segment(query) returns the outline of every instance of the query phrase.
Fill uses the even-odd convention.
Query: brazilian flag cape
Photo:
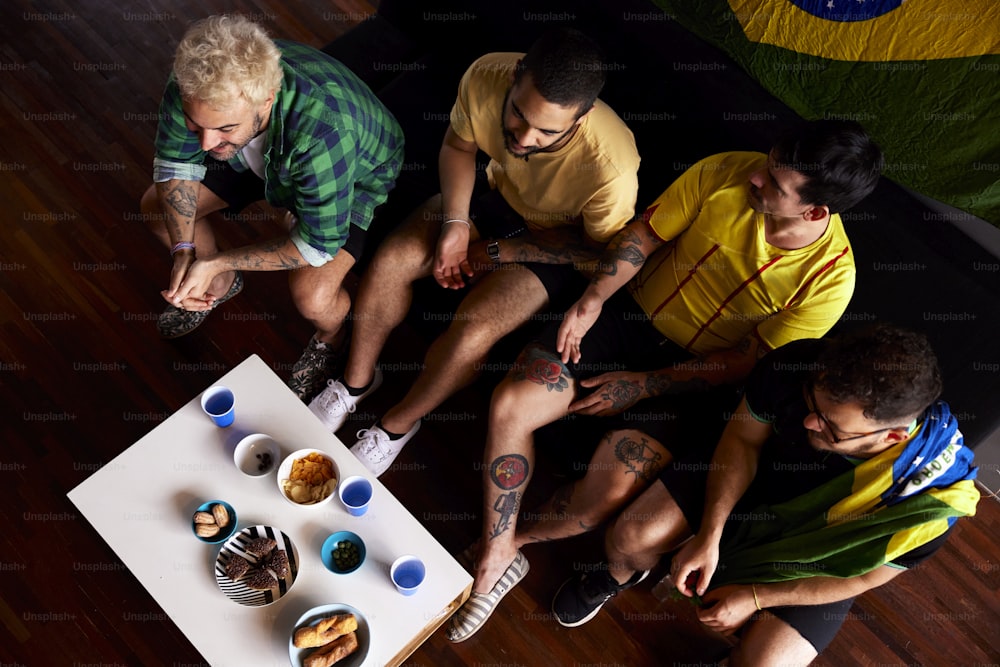
[[[937,401],[928,411],[915,435],[811,491],[782,504],[759,507],[753,513],[774,517],[768,520],[743,522],[720,548],[720,567],[713,580],[713,586],[731,583],[773,582],[814,576],[851,577],[864,574],[942,535],[961,516],[973,516],[980,495],[973,481],[976,473],[970,452],[946,403]]]
[[[747,0],[653,0],[681,25],[727,52],[748,73],[802,117],[851,119],[860,122],[880,144],[886,156],[885,176],[916,191],[1000,226],[1000,2],[993,0]]]

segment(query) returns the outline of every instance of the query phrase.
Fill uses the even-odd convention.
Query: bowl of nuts
[[[213,500],[204,503],[198,507],[192,517],[192,529],[197,538],[202,541],[211,544],[221,543],[233,535],[237,527],[237,515],[232,506],[222,500]]]
[[[321,560],[329,571],[339,574],[347,574],[356,570],[364,563],[366,555],[366,549],[363,540],[356,534],[350,531],[339,531],[332,534],[325,540],[321,550]]]
[[[279,462],[280,450],[277,443],[268,435],[258,433],[246,436],[238,442],[234,451],[234,461],[238,469],[245,475],[249,477],[263,477],[273,470]]]
[[[303,506],[316,506],[325,504],[332,499],[338,482],[338,469],[331,456],[317,449],[302,449],[292,453],[284,459],[278,469],[277,478],[277,485],[283,496],[291,504]]]

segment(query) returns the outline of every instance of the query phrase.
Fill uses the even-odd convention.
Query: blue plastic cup
[[[396,559],[390,567],[390,576],[397,589],[401,594],[408,596],[415,594],[425,577],[426,573],[425,565],[418,557],[411,555],[403,555]]]
[[[367,479],[361,476],[352,476],[341,481],[339,486],[338,493],[341,501],[350,514],[356,516],[361,516],[367,511],[373,492],[373,488],[371,482]]]
[[[235,398],[233,392],[227,387],[219,385],[208,388],[203,394],[201,400],[202,409],[213,421],[218,427],[228,427],[234,422],[235,412]]]

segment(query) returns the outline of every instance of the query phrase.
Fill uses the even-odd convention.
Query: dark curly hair
[[[936,357],[926,337],[922,334],[886,324],[877,324],[831,338],[818,359],[812,385],[821,389],[836,403],[857,402],[863,407],[864,416],[884,424],[898,425],[917,417],[941,395],[942,381]]]
[[[538,92],[546,101],[565,107],[575,106],[577,110],[576,117],[580,117],[593,106],[606,80],[606,70],[602,50],[591,38],[576,30],[567,28],[558,28],[544,33],[534,42],[517,67],[514,82],[519,83],[525,74],[530,74],[533,84]]]
[[[829,207],[831,213],[839,213],[855,205],[873,191],[877,184],[884,162],[881,150],[860,125],[852,121],[826,119],[806,122],[781,136],[772,146],[777,164],[797,171],[807,177],[807,182],[799,187],[800,200],[803,204]]]

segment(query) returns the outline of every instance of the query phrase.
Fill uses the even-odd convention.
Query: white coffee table
[[[333,603],[349,604],[366,615],[372,634],[372,646],[364,665],[399,665],[445,621],[469,595],[473,579],[376,478],[372,478],[338,438],[328,432],[264,362],[255,354],[218,380],[236,394],[236,422],[229,428],[219,429],[201,412],[198,396],[70,492],[71,500],[211,665],[288,666],[288,638],[298,618],[312,607]],[[236,509],[240,528],[262,524],[281,529],[297,547],[300,565],[297,580],[285,596],[266,607],[245,607],[230,600],[219,590],[213,568],[221,545],[209,545],[194,538],[190,523],[192,513],[201,502],[223,499]],[[343,477],[362,474],[372,480],[375,494],[365,516],[351,517],[336,499],[320,507],[293,506],[280,495],[274,472],[258,480],[244,476],[233,464],[232,450],[243,435],[258,432],[269,434],[279,443],[283,456],[301,448],[317,448],[333,456]],[[367,560],[359,570],[349,575],[332,574],[321,564],[320,547],[329,533],[345,529],[358,533],[367,545]],[[426,562],[427,576],[419,591],[409,598],[398,594],[388,576],[390,562],[403,553],[416,554]]]

